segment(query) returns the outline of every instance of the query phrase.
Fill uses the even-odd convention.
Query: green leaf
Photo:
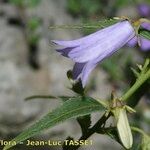
[[[144,29],[140,29],[139,32],[140,35],[145,38],[149,40],[150,40],[150,31]]]
[[[112,19],[105,19],[100,21],[94,22],[92,20],[91,24],[89,21],[89,23],[85,23],[77,25],[61,25],[51,26],[48,28],[53,29],[58,29],[56,28],[65,29],[85,29],[83,28],[88,29],[99,29],[107,27],[114,24],[118,22],[120,20]]]
[[[77,97],[63,96],[59,96],[55,97],[57,96],[47,95],[35,95],[25,98],[25,101],[35,100],[36,99],[50,99],[48,100],[55,99],[59,99],[63,101],[64,102],[68,100],[77,99]]]
[[[67,119],[74,118],[85,115],[90,114],[93,112],[100,111],[104,110],[104,107],[98,102],[94,99],[89,97],[77,97],[63,103],[62,105],[46,115],[41,119],[30,127],[15,138],[11,141],[13,142],[14,140],[17,144],[18,143],[25,140],[38,134],[42,131],[49,128],[54,126],[67,120]],[[9,148],[14,146],[10,144],[10,145],[5,146],[4,149],[5,150],[9,149]]]
[[[37,99],[56,99],[57,97],[50,95],[35,95],[25,98],[25,102],[26,101]]]

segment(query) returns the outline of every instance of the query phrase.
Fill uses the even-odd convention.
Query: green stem
[[[138,78],[133,86],[121,97],[121,100],[126,101],[127,101],[130,96],[139,88],[142,84],[150,78],[150,69],[144,74],[142,73],[139,78]]]
[[[110,114],[104,113],[104,115],[97,121],[93,127],[88,129],[86,133],[79,138],[79,142],[81,140],[86,140],[87,139],[95,133],[101,129],[102,125],[104,125],[107,120],[111,115],[112,114],[108,113]],[[63,150],[76,150],[82,145],[73,145],[75,146],[63,147]]]
[[[147,135],[144,131],[139,128],[135,127],[131,127],[132,130],[137,132],[143,135]]]

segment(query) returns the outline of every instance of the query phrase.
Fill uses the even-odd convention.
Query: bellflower
[[[140,16],[144,17],[148,17],[149,19],[150,15],[150,6],[146,4],[142,4],[138,6],[138,11],[140,15]],[[145,51],[149,51],[150,49],[150,40],[147,39],[143,37],[141,37],[139,38],[141,50]],[[128,42],[128,46],[133,47],[138,43],[138,41],[137,37],[135,37]],[[141,24],[141,26],[142,28],[150,31],[150,23],[147,23],[145,22]]]
[[[105,59],[110,56],[126,44],[130,40],[135,37],[135,31],[129,21],[125,20],[117,23],[87,36],[75,40],[69,41],[65,41],[53,40],[52,42],[59,46],[61,46],[64,48],[57,49],[57,53],[58,52],[62,55],[71,59],[75,62],[75,64],[73,68],[73,79],[76,80],[81,80],[83,87],[84,87],[87,81],[89,75],[99,62]]]

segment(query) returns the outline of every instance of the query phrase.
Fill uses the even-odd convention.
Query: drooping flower
[[[75,63],[73,70],[73,76],[74,80],[79,80],[80,78],[83,86],[84,87],[85,86],[89,75],[99,62],[106,58],[110,56],[123,46],[133,38],[135,37],[135,31],[133,27],[129,21],[128,20],[124,20],[117,23],[94,33],[79,39],[70,41],[66,41],[52,40],[54,41],[51,41],[57,45],[64,47],[56,51],[60,53],[60,54],[73,60]]]
[[[138,6],[138,11],[140,16],[142,17],[146,17],[150,18],[150,6],[146,4],[142,4]],[[140,46],[141,50],[145,51],[149,51],[150,49],[150,40],[147,39],[143,37],[140,37],[139,40],[140,42]],[[137,37],[135,37],[129,41],[127,45],[131,47],[134,47],[138,42],[138,41]],[[145,22],[141,24],[141,26],[142,28],[150,31],[150,23],[147,23]]]

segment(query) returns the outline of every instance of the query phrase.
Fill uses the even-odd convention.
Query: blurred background
[[[56,100],[46,100],[42,99],[27,101],[23,100],[27,97],[33,95],[74,95],[74,93],[69,90],[70,84],[66,76],[66,72],[73,67],[73,62],[61,56],[55,52],[54,47],[49,40],[56,39],[71,40],[93,32],[95,30],[90,30],[56,29],[50,30],[48,26],[67,24],[71,25],[76,24],[81,24],[85,22],[91,22],[98,21],[105,18],[110,18],[116,16],[127,16],[135,19],[141,17],[143,17],[139,10],[139,5],[144,4],[150,7],[150,3],[149,0],[145,1],[141,0],[0,0],[0,139],[7,140],[11,139],[17,135],[31,124],[49,111],[61,104]],[[132,48],[126,46],[111,57],[100,64],[94,71],[90,77],[88,88],[88,94],[96,98],[109,98],[112,90],[115,90],[118,95],[126,91],[135,80],[135,78],[130,68],[132,67],[136,68],[136,63],[143,63],[145,57],[150,57],[150,50],[144,51],[138,47]],[[136,108],[137,112],[130,120],[131,124],[136,125],[144,129],[145,131],[150,132],[149,123],[150,125],[150,87],[148,82],[131,98],[134,99],[141,99]],[[75,120],[70,120],[33,138],[44,140],[42,139],[64,140],[67,136],[72,135],[77,139],[80,135],[80,128]],[[121,146],[106,136],[100,135],[94,135],[90,138],[93,139],[93,145],[91,146],[80,148],[85,150],[96,149],[103,149],[107,150],[116,149],[122,149]],[[38,149],[59,149],[59,147],[35,147]],[[17,149],[35,149],[34,147],[24,147],[23,145],[19,145]],[[95,114],[92,119],[94,123],[101,114]],[[148,15],[150,18],[150,11]]]

